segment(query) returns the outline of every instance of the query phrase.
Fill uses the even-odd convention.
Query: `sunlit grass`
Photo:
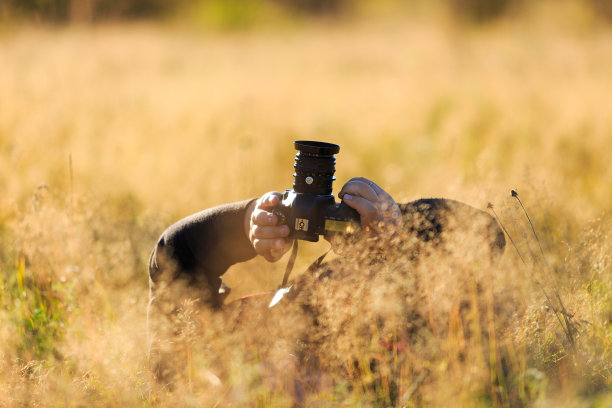
[[[610,221],[612,173],[606,159],[612,148],[612,126],[607,89],[612,89],[612,30],[561,18],[562,28],[528,17],[473,29],[419,16],[414,18],[307,25],[228,34],[144,25],[119,25],[58,29],[29,27],[1,33],[0,44],[0,254],[3,277],[0,284],[0,405],[187,406],[243,405],[289,406],[292,398],[281,383],[294,373],[286,355],[310,350],[300,335],[311,332],[319,360],[318,389],[304,379],[307,405],[490,406],[569,406],[610,403],[612,319]],[[509,241],[499,266],[453,269],[435,263],[407,274],[384,272],[372,279],[364,269],[309,293],[313,295],[288,308],[296,314],[272,315],[232,330],[230,318],[184,306],[180,322],[194,330],[180,345],[188,357],[185,380],[174,393],[154,392],[146,357],[147,259],[158,235],[173,221],[204,208],[292,186],[293,139],[323,140],[338,143],[336,192],[351,176],[371,177],[400,201],[433,196],[453,197],[484,209],[490,201],[525,259],[524,265]],[[257,260],[234,267],[226,277],[236,296],[274,288],[280,283],[284,266]],[[575,345],[569,340],[546,296],[557,292],[571,316]],[[516,188],[531,216],[544,251],[545,263],[522,210],[509,193]],[[326,245],[302,245],[296,271],[304,270]],[[317,310],[324,327],[311,331],[310,322],[296,318],[302,304]],[[380,346],[405,332],[412,334],[400,352]]]

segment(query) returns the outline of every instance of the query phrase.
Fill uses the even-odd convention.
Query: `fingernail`
[[[268,218],[268,222],[271,223],[273,223],[273,215],[271,214],[266,218]]]
[[[349,194],[344,194],[343,198],[344,200],[348,200],[348,201],[352,200],[353,196]]]
[[[281,231],[282,234],[287,234],[289,233],[289,229],[288,226],[282,226]]]
[[[275,246],[277,249],[281,249],[283,244],[283,241],[279,239],[277,241],[276,239]]]

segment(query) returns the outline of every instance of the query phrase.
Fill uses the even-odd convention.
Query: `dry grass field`
[[[612,405],[612,165],[612,29],[579,7],[535,9],[520,18],[474,27],[453,22],[443,15],[400,14],[363,20],[255,27],[245,32],[194,30],[170,25],[114,24],[61,28],[12,25],[0,34],[0,406],[291,406],[297,401],[304,406],[474,406],[603,407]],[[330,141],[338,144],[336,192],[352,175],[374,179],[401,203],[423,197],[451,197],[485,209],[490,202],[526,260],[523,264],[509,240],[500,264],[457,269],[440,266],[390,273],[365,285],[369,271],[355,271],[346,281],[328,285],[307,301],[323,305],[325,324],[315,330],[296,315],[256,310],[257,317],[239,330],[227,322],[235,318],[181,305],[186,329],[182,349],[188,356],[184,379],[173,392],[158,389],[148,372],[146,322],[148,295],[147,260],[158,236],[169,224],[200,209],[291,187],[295,139]],[[226,275],[233,297],[276,288],[281,280],[286,257],[276,265],[257,260],[235,266]],[[287,360],[297,336],[310,331],[320,340],[319,371],[311,372],[299,396],[281,383],[298,375]],[[301,271],[325,249],[325,243],[302,245],[296,269]],[[400,348],[383,348],[380,342],[399,331],[410,333]],[[518,201],[509,194],[517,190],[539,236],[544,258]]]

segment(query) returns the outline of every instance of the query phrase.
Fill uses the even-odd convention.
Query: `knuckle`
[[[267,225],[270,223],[269,218],[271,214],[270,212],[263,210],[259,210],[257,214],[255,219],[255,223],[258,225]]]
[[[255,221],[257,225],[261,225],[265,220],[265,211],[259,211],[257,215],[256,216]]]
[[[275,191],[271,191],[266,194],[266,195],[268,202],[269,202],[275,199],[276,198],[280,198],[280,193],[279,193]]]
[[[264,242],[260,239],[256,239],[253,241],[253,245],[255,249],[258,253],[262,253],[265,251],[265,247]]]

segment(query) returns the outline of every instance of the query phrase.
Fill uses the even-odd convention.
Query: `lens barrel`
[[[335,159],[334,155],[339,152],[340,147],[335,144],[313,141],[294,141],[295,148],[298,152],[295,157],[294,170],[295,168],[293,188],[296,193],[304,193],[322,195],[331,195],[332,191],[332,184],[335,179],[334,175],[335,171]]]

